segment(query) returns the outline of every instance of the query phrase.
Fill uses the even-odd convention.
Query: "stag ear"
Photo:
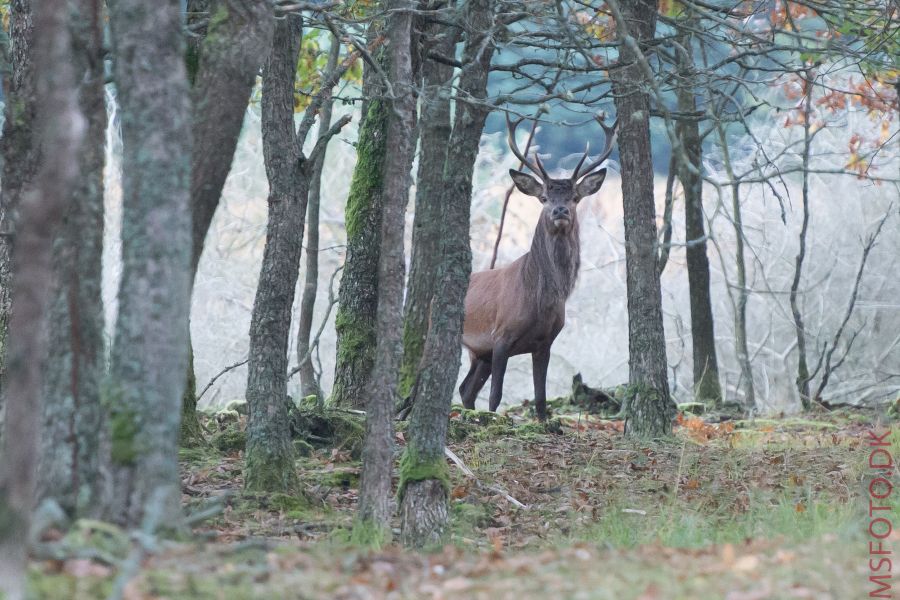
[[[543,185],[533,177],[523,172],[514,169],[510,169],[509,172],[517,188],[523,193],[530,196],[539,197],[541,196],[543,189]]]
[[[579,199],[594,194],[600,189],[605,179],[608,170],[605,168],[598,171],[591,173],[586,176],[577,184],[576,189],[577,195]]]

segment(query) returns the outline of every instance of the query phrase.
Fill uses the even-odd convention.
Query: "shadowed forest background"
[[[0,152],[0,598],[641,598],[807,598],[892,597],[894,564],[879,549],[896,547],[900,402],[900,9],[894,0],[560,0],[312,0],[12,0],[0,3],[3,123]]]

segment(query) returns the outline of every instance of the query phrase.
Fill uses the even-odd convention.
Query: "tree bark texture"
[[[146,515],[159,523],[178,524],[180,517],[180,483],[177,460],[182,397],[188,360],[191,243],[190,184],[191,139],[189,92],[184,60],[184,36],[180,1],[171,0],[149,3],[138,0],[116,0],[110,4],[116,90],[120,107],[123,149],[122,277],[118,297],[119,305],[106,399],[109,404],[114,490],[112,518],[131,527],[140,524]]]
[[[390,152],[384,163],[383,213],[378,271],[377,348],[369,400],[366,406],[366,430],[362,454],[363,462],[356,530],[373,532],[373,544],[390,536],[389,522],[391,514],[391,479],[393,456],[393,410],[396,397],[401,346],[403,290],[405,273],[404,242],[405,209],[408,203],[415,140],[416,100],[414,90],[412,53],[411,49],[412,17],[409,11],[414,5],[410,0],[393,0],[386,5],[392,12],[388,21],[388,48],[390,59],[390,78],[393,96],[390,100],[386,141]]]
[[[382,210],[383,170],[387,152],[386,135],[388,109],[378,75],[367,65],[364,73],[363,96],[369,99],[364,106],[364,115],[359,128],[357,147],[357,157],[345,212],[347,248],[343,271],[341,278],[335,323],[337,348],[334,383],[330,400],[333,405],[364,410],[369,393],[369,380],[375,360],[376,332],[376,313],[378,301],[378,271]],[[375,54],[382,68],[387,68],[387,51],[383,48]],[[369,30],[376,30],[380,27],[373,23]]]
[[[625,228],[627,302],[629,321],[629,357],[631,397],[626,414],[626,431],[631,437],[646,438],[670,435],[675,408],[669,394],[660,284],[657,267],[658,247],[653,186],[654,179],[649,126],[650,106],[648,85],[638,63],[638,55],[631,44],[639,45],[654,38],[657,9],[656,0],[626,0],[619,3],[627,26],[617,28],[617,34],[621,42],[619,59],[622,66],[611,71],[619,125],[618,143],[620,151]]]
[[[308,181],[299,175],[300,149],[294,129],[294,83],[302,33],[302,19],[296,15],[288,15],[276,24],[271,51],[264,67],[262,97],[263,152],[269,185],[267,234],[262,266],[251,319],[247,390],[246,395],[249,408],[246,455],[245,489],[264,491],[294,491],[299,484],[294,465],[294,453],[288,425],[287,354],[292,308],[300,263],[304,215]]]
[[[435,288],[439,255],[438,248],[444,225],[441,221],[441,197],[444,187],[444,172],[451,133],[451,105],[453,66],[426,58],[428,52],[453,59],[460,29],[439,23],[428,25],[423,36],[424,75],[419,138],[419,158],[412,237],[412,253],[404,311],[403,334],[403,354],[400,369],[399,395],[402,400],[410,397],[424,349],[431,303]]]
[[[193,285],[206,237],[228,175],[251,93],[263,59],[271,48],[274,23],[273,6],[265,0],[215,0],[204,7],[209,11],[209,21],[201,42],[190,42],[187,54],[192,86],[192,126],[194,145],[191,162],[192,252],[191,276]],[[203,442],[202,431],[196,416],[196,380],[193,370],[193,351],[189,348],[191,356],[182,408],[181,444],[185,446],[195,446]],[[188,9],[197,10],[204,8],[199,1]]]
[[[433,282],[429,329],[420,366],[413,389],[413,403],[406,456],[402,464],[401,481],[407,485],[401,491],[401,539],[405,545],[413,547],[439,546],[446,538],[448,507],[446,461],[444,457],[448,419],[460,363],[460,346],[465,312],[464,307],[472,261],[469,235],[472,182],[482,131],[489,111],[480,104],[465,102],[470,99],[480,101],[487,97],[487,84],[494,47],[487,39],[492,27],[493,0],[474,0],[468,3],[464,19],[467,25],[467,37],[463,58],[464,67],[459,80],[453,128],[443,169],[443,192],[438,200],[439,213],[436,217],[441,226],[434,268],[437,276]]]
[[[702,199],[702,143],[699,131],[699,123],[694,120],[685,120],[677,123],[677,131],[687,159],[697,170],[696,175],[678,160],[678,175],[683,187],[685,203],[686,257],[689,287],[692,345],[694,389],[695,398],[715,408],[721,404],[722,394],[719,382],[710,291],[710,278]],[[678,111],[684,113],[693,113],[696,109],[694,84],[696,79],[691,56],[678,53],[679,69],[682,83],[677,89]],[[684,35],[680,44],[689,52],[692,46],[691,35]]]
[[[100,0],[78,0],[70,3],[71,55],[79,87],[80,108],[87,121],[87,129],[78,164],[79,171],[61,229],[54,243],[55,287],[51,302],[50,315],[48,368],[45,375],[45,398],[39,490],[39,498],[52,497],[71,516],[96,518],[102,516],[108,497],[108,463],[101,435],[107,425],[100,396],[105,372],[104,316],[101,289],[102,256],[104,223],[104,175],[107,114],[105,102],[103,49],[104,3]]]
[[[14,238],[16,210],[20,200],[33,178],[38,165],[39,148],[34,139],[35,115],[37,103],[32,53],[34,40],[31,0],[12,0],[9,4],[9,71],[3,82],[3,89],[5,97],[5,118],[0,146],[3,155],[2,186],[0,193],[0,423],[2,419],[4,393],[6,341],[9,323],[12,294],[12,249]]]
[[[39,144],[45,149],[34,186],[21,195],[20,212],[13,252],[12,306],[9,334],[9,360],[8,403],[0,453],[0,595],[10,600],[19,600],[24,597],[26,547],[34,498],[37,462],[39,457],[42,393],[42,371],[48,347],[46,330],[53,275],[53,240],[70,197],[77,173],[79,147],[86,127],[78,103],[75,74],[71,60],[70,34],[67,26],[68,0],[45,0],[34,7],[34,95],[38,103],[33,132],[41,137],[30,142],[35,148]]]
[[[310,343],[318,285],[319,265],[319,218],[321,195],[321,182],[326,154],[324,150],[312,166],[307,204],[307,240],[306,269],[299,316],[297,347],[301,394],[304,398],[314,394],[318,399],[322,399],[322,391],[319,386],[313,366]],[[330,127],[333,113],[333,98],[329,97],[322,106],[319,118],[319,133],[324,132]],[[341,46],[338,38],[332,38],[325,72],[330,73],[337,69]]]

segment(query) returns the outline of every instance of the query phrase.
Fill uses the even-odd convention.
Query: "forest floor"
[[[307,491],[304,500],[282,495],[248,496],[242,492],[242,454],[208,449],[182,451],[183,498],[190,514],[218,503],[223,509],[195,525],[192,537],[158,543],[141,562],[140,569],[124,589],[124,599],[165,598],[239,599],[248,598],[482,598],[699,599],[758,600],[770,598],[861,599],[878,587],[869,582],[868,483],[871,432],[886,433],[893,423],[881,413],[839,410],[805,417],[713,423],[684,414],[671,441],[647,444],[624,439],[621,422],[576,414],[562,416],[561,433],[546,433],[523,417],[495,419],[483,413],[454,413],[450,448],[472,472],[473,478],[451,464],[453,529],[449,545],[432,554],[417,554],[393,545],[376,552],[355,548],[346,541],[356,503],[360,464],[346,448],[318,449],[298,461],[298,471]],[[96,550],[79,558],[33,561],[31,582],[34,598],[105,598],[111,591],[122,559],[133,545],[126,534],[99,523],[79,522],[63,539],[75,538]],[[900,456],[900,429],[888,435],[893,456]],[[900,534],[894,530],[884,545],[900,550]],[[894,493],[886,515],[896,519],[900,505]]]

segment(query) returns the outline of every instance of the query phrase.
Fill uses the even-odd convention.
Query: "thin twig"
[[[246,358],[225,368],[214,376],[207,384],[201,392],[197,397],[198,402],[203,396],[213,385],[219,378],[230,371],[246,364],[250,359]]]

